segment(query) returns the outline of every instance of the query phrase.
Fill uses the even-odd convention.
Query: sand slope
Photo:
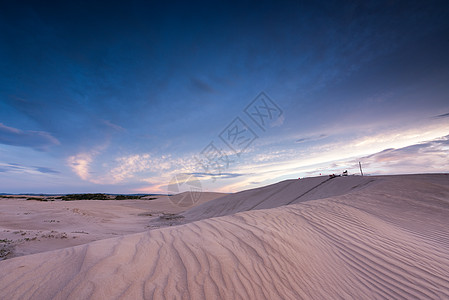
[[[221,197],[209,202],[195,207],[182,214],[190,221],[232,214],[244,211],[271,208],[298,203],[340,195],[352,192],[356,189],[360,189],[376,181],[377,178],[356,176],[331,178],[328,176],[306,178],[299,180],[286,180],[278,183],[263,187],[240,192]]]
[[[351,192],[328,198],[308,201],[276,208],[249,211],[199,221],[179,226],[119,237],[70,248],[16,258],[0,262],[0,299],[152,299],[407,299],[449,299],[449,175],[419,175],[408,176],[376,177],[374,182],[353,188]],[[341,178],[350,181],[361,178]],[[261,193],[260,201],[266,193]]]

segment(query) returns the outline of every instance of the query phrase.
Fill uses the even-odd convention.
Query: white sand
[[[31,200],[24,200],[28,197],[16,199],[10,199],[0,198],[0,240],[12,241],[5,245],[5,243],[0,244],[7,247],[11,252],[7,257],[9,258],[79,245],[98,240],[134,233],[146,231],[150,229],[163,227],[178,223],[177,221],[161,221],[159,217],[165,213],[179,213],[187,209],[175,205],[165,196],[160,196],[153,200],[99,200],[43,202]],[[225,195],[221,193],[201,193],[195,204],[200,204]]]
[[[222,215],[182,225],[98,241],[84,245],[0,261],[0,299],[205,299],[449,299],[449,175],[411,175],[411,176],[349,177],[332,179],[313,189],[327,178],[283,182],[271,186],[241,193],[208,202],[184,213],[187,221]]]

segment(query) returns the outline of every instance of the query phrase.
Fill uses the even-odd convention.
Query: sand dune
[[[270,186],[240,193],[203,204],[186,212],[186,219],[201,218],[201,211],[208,216],[223,215],[181,225],[89,243],[85,245],[15,258],[0,262],[0,299],[268,299],[449,299],[449,175],[415,175],[410,176],[356,177],[337,178],[323,183],[326,178],[284,182]],[[216,204],[217,212],[212,211]]]
[[[341,195],[364,187],[375,181],[375,178],[358,176],[330,178],[326,176],[306,178],[299,180],[288,180],[267,186],[259,188],[248,190],[218,198],[214,200],[186,211],[183,215],[190,220],[196,220],[232,214],[243,211],[270,208],[324,198]]]

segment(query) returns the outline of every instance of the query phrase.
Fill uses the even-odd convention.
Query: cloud
[[[59,174],[60,172],[47,167],[37,166],[28,166],[22,165],[15,163],[0,163],[0,172],[7,173],[7,172],[16,173],[32,173],[37,174],[35,173],[50,174]]]
[[[308,142],[317,141],[325,138],[329,136],[325,134],[321,134],[319,135],[313,136],[301,138],[295,141],[297,143],[304,143]]]
[[[444,118],[449,117],[449,113],[446,113],[444,114],[439,115],[433,117],[435,118]]]
[[[4,125],[5,124],[0,123],[0,144],[12,145],[13,146],[29,147],[37,150],[44,151],[50,147],[61,143],[49,133],[42,131],[25,131]]]
[[[41,167],[36,166],[32,167],[34,168],[38,171],[42,173],[51,174],[57,174],[61,172],[57,171],[56,171],[50,168],[45,167]]]
[[[115,124],[108,120],[104,120],[102,119],[99,121],[108,127],[114,130],[115,131],[119,132],[123,132],[126,131],[124,128],[116,124]]]
[[[164,194],[168,194],[168,187],[167,189],[168,183],[148,183],[150,184],[143,187],[138,188],[134,188],[132,191],[136,193],[146,193],[150,194],[157,193]]]
[[[113,182],[121,182],[128,178],[132,178],[136,174],[144,171],[150,169],[153,164],[153,160],[149,154],[137,154],[118,158],[116,160],[118,164],[117,166],[108,172],[109,180]]]
[[[207,93],[214,93],[215,91],[213,87],[207,83],[197,78],[191,78],[191,83],[194,88],[202,92]]]
[[[304,150],[263,153],[246,162],[242,162],[232,168],[229,172],[244,174],[251,174],[251,176],[243,176],[231,184],[219,186],[219,191],[236,191],[251,187],[255,181],[261,183],[256,185],[272,183],[283,179],[324,174],[338,173],[347,170],[351,173],[358,173],[358,161],[362,160],[363,170],[370,174],[390,174],[436,172],[449,172],[449,137],[446,126],[427,127],[421,126],[420,128],[386,132],[349,140],[341,140],[330,143],[326,141],[323,145],[313,145]]]
[[[211,178],[215,177],[219,177],[222,179],[230,178],[234,178],[242,176],[246,175],[245,174],[233,173],[211,173],[199,172],[196,172],[192,173],[186,173],[189,175],[193,175],[197,177],[211,177]]]
[[[395,170],[396,173],[407,172],[449,172],[449,134],[447,136],[430,141],[416,144],[401,148],[395,149],[387,149],[372,155],[361,158],[365,165],[379,172],[383,173],[387,171]]]
[[[93,159],[94,153],[81,153],[76,155],[69,157],[67,161],[69,165],[72,169],[81,179],[86,180],[90,179],[90,165]]]
[[[98,179],[92,178],[90,169],[93,162],[93,159],[107,149],[109,145],[109,142],[105,143],[106,144],[99,145],[92,149],[88,151],[82,152],[67,158],[67,164],[72,170],[75,173],[83,180],[89,181],[93,183],[102,183]]]
[[[125,182],[130,179],[138,180],[147,182],[154,181],[166,181],[172,176],[176,174],[192,172],[193,159],[172,158],[170,155],[154,156],[148,153],[135,154],[117,157],[113,162],[101,163],[102,157],[97,157],[104,149],[97,149],[89,152],[85,152],[70,156],[67,160],[68,164],[72,169],[81,179],[97,184],[116,184]],[[150,180],[147,180],[141,176],[147,176],[151,174]],[[101,175],[94,176],[91,169],[94,169],[96,173]],[[101,165],[103,169],[99,169]]]
[[[101,152],[95,151],[77,154],[69,159],[69,164],[80,178],[96,184],[122,184],[138,183],[137,190],[148,192],[167,192],[166,187],[174,176],[181,174],[195,175],[210,190],[233,192],[258,185],[263,185],[290,178],[342,172],[347,169],[350,173],[358,173],[358,162],[361,157],[364,169],[370,174],[384,173],[389,174],[408,172],[442,172],[442,166],[448,165],[447,160],[449,146],[444,138],[437,138],[448,134],[446,125],[437,124],[430,126],[421,126],[414,128],[401,128],[363,136],[349,137],[345,139],[325,139],[330,135],[324,134],[312,134],[303,138],[303,142],[324,139],[323,143],[311,143],[301,147],[292,145],[292,136],[285,140],[287,147],[283,144],[271,147],[265,147],[259,152],[231,164],[218,173],[203,169],[193,154],[186,154],[180,157],[174,157],[170,155],[156,155],[152,153],[143,153],[121,156],[111,160],[111,156],[95,157]],[[401,149],[401,155],[420,156],[423,149],[427,149],[421,161],[410,157],[410,164],[406,167],[397,149]],[[393,160],[393,155],[397,155],[397,161]],[[426,165],[434,167],[425,168]],[[383,159],[385,165],[381,165]],[[215,179],[227,179],[221,181]]]
[[[260,181],[253,181],[249,183],[253,185],[260,184],[262,183]]]

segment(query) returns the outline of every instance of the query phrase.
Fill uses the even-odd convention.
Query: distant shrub
[[[115,198],[115,200],[120,200],[135,199],[141,199],[142,197],[143,196],[129,195],[117,195]]]
[[[42,201],[48,201],[48,199],[44,198],[30,197],[25,200],[29,200]]]
[[[111,199],[107,196],[109,195],[97,193],[98,194],[91,194],[87,193],[89,194],[71,194],[63,196],[60,198],[64,201],[84,200],[107,200]]]
[[[141,195],[118,195],[114,196],[106,194],[96,193],[97,194],[92,194],[86,193],[88,194],[69,194],[64,196],[53,198],[56,199],[60,199],[64,201],[85,200],[121,200],[136,199],[149,200],[158,199],[156,198],[141,199],[145,196]]]

